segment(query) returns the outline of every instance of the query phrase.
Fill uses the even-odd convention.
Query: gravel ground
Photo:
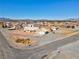
[[[63,38],[63,37],[67,36],[64,34],[61,33],[61,31],[58,32],[58,31],[54,34],[53,32],[51,32],[47,34],[42,36],[28,36],[28,38],[30,38],[30,39],[35,39],[36,41],[38,41],[38,46],[33,46],[31,48],[38,47],[38,46],[41,46],[56,40],[59,40],[60,38]],[[20,45],[20,48],[21,48],[21,46],[25,46],[20,44],[15,44],[13,41],[14,39],[13,40],[10,34],[11,32],[13,32],[13,30],[12,31],[9,31],[8,29],[2,29],[1,31],[3,32],[4,35],[7,38],[7,40],[9,40],[10,42],[9,42],[11,45],[14,46],[14,47],[19,48],[19,45]],[[24,47],[24,48],[28,48],[28,47]],[[6,35],[6,34],[8,34]],[[27,36],[26,36],[27,37]],[[13,43],[13,44],[12,44]],[[23,48],[23,47],[22,47]]]

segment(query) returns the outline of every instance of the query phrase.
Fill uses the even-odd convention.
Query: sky
[[[75,18],[79,18],[79,0],[0,0],[0,17],[12,18],[17,19],[23,19],[27,18],[32,19],[52,19],[50,20],[56,19],[60,19]]]

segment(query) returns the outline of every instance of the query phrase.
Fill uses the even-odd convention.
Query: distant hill
[[[29,20],[30,21],[32,19],[16,19],[4,18],[0,18],[0,21],[25,21]]]
[[[13,19],[7,18],[0,18],[0,21],[11,21]]]
[[[31,19],[16,19],[4,18],[0,18],[0,21],[79,21],[79,18],[76,19],[72,18],[61,20],[54,20],[42,19],[35,20]]]
[[[68,18],[70,19],[66,19],[64,20],[69,20],[73,21],[78,20],[79,22],[79,18],[74,19],[76,18]]]

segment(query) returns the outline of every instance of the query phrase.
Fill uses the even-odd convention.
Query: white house
[[[34,27],[33,24],[27,24],[29,25],[24,27],[24,31],[35,31],[39,29],[39,27]]]

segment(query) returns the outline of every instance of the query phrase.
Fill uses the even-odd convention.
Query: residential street
[[[79,40],[79,34],[66,38],[61,40],[55,41],[51,43],[47,44],[43,46],[32,49],[26,49],[24,50],[16,49],[10,46],[6,39],[2,34],[0,31],[0,59],[41,59],[43,55],[46,55],[52,51],[58,50],[56,49],[58,48],[65,45],[69,43],[75,42],[75,41]]]

